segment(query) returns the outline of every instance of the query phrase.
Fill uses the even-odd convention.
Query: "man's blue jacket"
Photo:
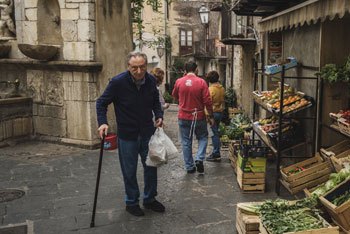
[[[108,105],[113,102],[117,124],[117,133],[119,138],[125,140],[137,140],[138,136],[147,137],[152,136],[155,130],[153,119],[153,112],[156,120],[159,118],[163,118],[163,113],[161,109],[161,105],[159,99],[159,92],[156,85],[156,81],[154,77],[147,72],[145,76],[145,83],[141,85],[140,89],[138,90],[129,71],[126,71],[111,79],[103,94],[96,100],[97,120],[100,127],[103,124],[108,124],[106,115]]]

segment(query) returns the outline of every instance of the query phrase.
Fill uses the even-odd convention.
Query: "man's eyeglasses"
[[[146,69],[146,65],[145,64],[143,65],[137,66],[133,66],[129,64],[129,65],[131,69],[131,70],[136,71],[139,69],[141,70],[145,70]]]

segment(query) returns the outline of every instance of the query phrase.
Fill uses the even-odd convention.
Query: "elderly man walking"
[[[165,207],[155,199],[157,192],[157,168],[145,165],[148,152],[148,144],[151,137],[155,131],[155,127],[162,127],[163,114],[159,100],[159,94],[155,78],[147,72],[147,57],[144,53],[136,52],[132,52],[127,56],[128,70],[112,78],[104,92],[98,99],[96,103],[97,114],[97,118],[99,126],[98,130],[101,137],[107,132],[108,126],[106,114],[108,105],[113,103],[117,122],[118,144],[118,149],[119,159],[124,181],[125,193],[126,211],[136,216],[143,216],[144,212],[139,205],[139,199],[140,193],[137,180],[137,175],[138,155],[140,155],[144,171],[144,182],[143,205],[146,209],[150,209],[157,212],[165,212]],[[155,124],[153,121],[153,115],[155,118]]]

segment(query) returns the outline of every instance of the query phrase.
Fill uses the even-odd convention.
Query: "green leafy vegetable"
[[[316,75],[320,75],[321,78],[326,81],[332,84],[332,83],[339,82],[350,82],[350,55],[347,59],[347,60],[344,65],[340,66],[339,66],[335,64],[327,64],[322,67],[319,73],[316,73]]]
[[[273,234],[281,234],[287,232],[295,232],[305,230],[316,229],[326,227],[326,226],[320,218],[319,212],[315,207],[317,203],[317,198],[313,197],[309,197],[295,202],[290,202],[285,200],[279,199],[274,201],[268,200],[266,201],[260,206],[259,211],[262,222],[269,232]]]
[[[332,202],[334,205],[339,206],[346,202],[346,201],[350,200],[350,190],[348,190],[343,194],[342,194],[339,196],[333,199]]]

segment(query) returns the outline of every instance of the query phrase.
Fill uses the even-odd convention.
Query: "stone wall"
[[[95,24],[95,1],[89,0],[32,0],[15,0],[16,25],[17,37],[17,43],[32,44],[54,44],[62,46],[59,59],[68,60],[91,61],[95,60],[95,49],[94,42],[96,41]],[[14,57],[24,57],[20,53],[13,52]],[[17,49],[14,45],[13,50]],[[46,8],[50,10],[45,11]],[[53,21],[57,23],[52,24]]]
[[[11,38],[7,43],[11,44],[11,51],[7,58],[0,59],[0,81],[14,80],[20,76],[21,87],[27,96],[31,97],[33,102],[31,116],[34,128],[30,131],[35,137],[46,140],[57,141],[91,147],[97,146],[99,142],[95,109],[95,102],[106,86],[110,78],[126,69],[125,57],[132,49],[132,41],[130,13],[130,4],[123,0],[108,0],[104,1],[86,0],[14,0],[15,6],[16,38]],[[50,45],[59,46],[59,53],[49,61],[38,61],[24,55],[19,49],[19,44],[42,45]],[[109,118],[114,120],[113,111],[109,108]],[[115,121],[111,121],[111,130],[115,130]]]

